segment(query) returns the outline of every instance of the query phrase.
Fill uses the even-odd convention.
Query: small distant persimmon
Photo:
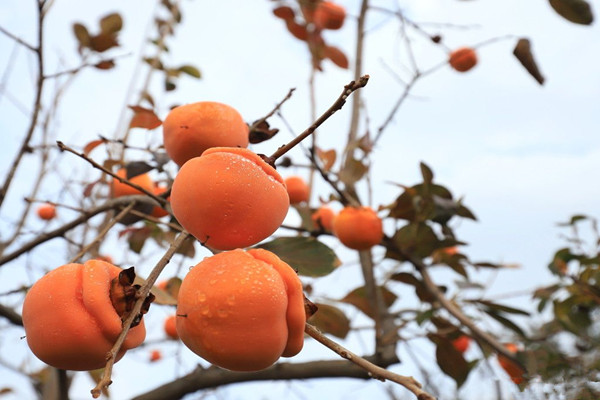
[[[335,212],[330,207],[326,206],[321,206],[311,215],[311,219],[316,229],[323,229],[330,232],[333,230],[333,220],[335,216]]]
[[[344,7],[331,1],[323,1],[317,5],[312,16],[313,22],[316,28],[321,29],[326,29],[335,30],[339,29],[343,26],[346,16],[346,11]]]
[[[160,350],[155,349],[150,352],[150,362],[154,362],[158,361],[162,359],[162,354]]]
[[[452,344],[453,346],[458,352],[463,353],[469,348],[470,342],[471,340],[469,336],[462,334],[453,340],[452,339]]]
[[[148,173],[143,173],[132,177],[128,177],[126,168],[121,168],[116,173],[117,176],[128,180],[132,183],[137,185],[150,192],[154,192],[154,184]],[[141,191],[127,184],[122,182],[115,178],[113,178],[111,182],[111,194],[113,198],[131,195],[135,195],[144,194]]]
[[[106,363],[106,355],[112,347],[122,331],[122,320],[125,310],[115,307],[127,299],[119,295],[125,292],[121,285],[120,275],[123,270],[109,263],[93,259],[81,264],[66,264],[51,271],[38,280],[27,293],[24,300],[22,314],[27,343],[32,352],[42,361],[56,368],[68,370],[91,370],[103,367]],[[117,356],[116,361],[122,358],[126,351],[140,345],[146,336],[143,318],[138,325],[130,329]]]
[[[56,208],[53,204],[46,203],[41,205],[37,208],[37,214],[40,219],[48,221],[54,219],[56,216]]]
[[[200,156],[189,160],[180,170],[174,180],[171,196],[171,204],[174,216],[183,227],[201,242],[214,249],[227,250],[251,246],[266,238],[276,231],[284,220],[289,208],[289,200],[284,181],[277,171],[256,154],[248,149],[217,147],[208,149]]]
[[[167,336],[171,339],[175,340],[179,339],[179,336],[176,329],[176,315],[170,315],[165,319],[164,324],[164,330]]]
[[[372,208],[364,206],[358,207],[347,206],[334,217],[333,222],[333,230],[334,234],[346,247],[357,250],[366,250],[381,242],[383,238],[383,231],[382,220]]]
[[[236,249],[206,258],[190,270],[183,280],[179,294],[176,325],[181,340],[188,348],[206,360],[222,368],[237,371],[257,371],[269,367],[281,357],[293,357],[303,348],[306,317],[301,282],[294,270],[274,254],[264,249],[252,249],[247,251]]]
[[[470,70],[477,64],[478,60],[477,54],[473,48],[467,47],[461,47],[451,52],[449,56],[449,63],[451,67],[457,71],[461,72],[465,72]]]
[[[499,354],[497,359],[499,364],[505,371],[509,376],[514,383],[518,385],[524,381],[524,372],[522,368],[511,360],[504,356]],[[507,343],[503,346],[510,352],[516,354],[519,350],[516,344],[512,343]]]
[[[290,202],[290,204],[297,204],[309,201],[309,192],[310,190],[308,185],[302,177],[298,176],[290,176],[285,179],[285,183]]]
[[[229,105],[212,101],[202,101],[176,107],[171,110],[163,122],[163,137],[165,150],[173,161],[181,167],[187,161],[192,158],[201,156],[205,150],[214,147],[235,147],[246,148],[249,143],[249,128],[238,111]]]

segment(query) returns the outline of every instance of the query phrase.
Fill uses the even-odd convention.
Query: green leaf
[[[503,325],[516,333],[524,338],[526,336],[523,330],[516,324],[512,321],[505,317],[495,310],[490,308],[484,308],[483,311]]]
[[[100,20],[100,24],[101,32],[107,34],[113,34],[121,30],[123,25],[123,21],[121,16],[117,13],[114,13],[107,15]]]
[[[312,237],[296,236],[298,237],[281,237],[269,242],[263,243],[256,246],[270,251],[274,253],[297,271],[299,275],[306,276],[318,277],[327,275],[336,269],[341,263],[332,249],[316,239]]]
[[[372,318],[374,317],[374,312],[371,306],[369,298],[368,298],[365,286],[362,286],[355,289],[349,293],[343,298],[339,300],[345,303],[352,304],[360,310],[367,315]],[[380,286],[379,288],[382,292],[383,299],[385,304],[388,308],[394,303],[397,297],[394,293],[390,291],[384,286]]]
[[[578,24],[589,25],[593,22],[594,18],[590,5],[586,0],[550,0],[550,4],[555,11],[564,18],[571,22]]]
[[[339,338],[344,339],[350,330],[350,321],[344,313],[343,311],[336,307],[326,304],[316,303],[318,310],[316,313],[309,318],[309,322],[314,325],[322,331],[330,334]]]
[[[425,163],[421,162],[420,164],[420,168],[423,179],[424,184],[431,184],[433,180],[434,175],[432,171]]]
[[[399,229],[394,235],[392,239],[394,242],[403,253],[411,254],[420,258],[428,257],[432,252],[440,246],[440,241],[434,231],[428,224],[422,222],[420,223],[410,223]]]
[[[201,77],[201,73],[199,69],[191,65],[186,65],[179,67],[179,71],[188,75],[195,78],[200,79]]]
[[[528,316],[530,315],[530,313],[523,310],[499,304],[486,300],[475,300],[474,302],[484,305],[490,308],[491,309],[501,312],[513,314]]]

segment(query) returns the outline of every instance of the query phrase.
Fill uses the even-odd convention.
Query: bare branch
[[[15,325],[23,326],[23,324],[22,317],[15,311],[13,309],[0,304],[0,316],[4,317],[5,318],[10,322]]]
[[[287,94],[268,114],[256,121],[251,125],[249,130],[252,131],[258,126],[264,122],[278,111],[285,102],[290,99],[293,93],[296,89],[295,88],[291,88],[288,92]]]
[[[26,42],[22,39],[16,36],[1,26],[0,27],[0,33],[2,33],[11,39],[30,50],[34,52],[38,52],[38,48]]]

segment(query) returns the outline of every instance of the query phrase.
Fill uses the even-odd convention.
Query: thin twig
[[[126,184],[147,195],[158,202],[160,205],[165,206],[167,203],[166,199],[160,196],[158,196],[146,189],[132,182],[127,179],[121,177],[97,163],[86,155],[75,150],[67,146],[61,141],[57,141],[57,144],[61,151],[67,151],[72,153],[80,157],[91,164],[95,168],[100,170],[116,179],[125,184]]]
[[[357,80],[352,81],[344,87],[344,90],[338,98],[327,111],[320,116],[311,126],[287,144],[279,148],[269,157],[267,157],[267,162],[272,165],[274,165],[275,161],[294,147],[311,134],[324,122],[344,106],[348,97],[355,91],[363,87],[368,83],[369,75],[365,75]]]
[[[412,377],[403,376],[392,372],[374,364],[364,358],[357,355],[325,336],[315,327],[307,323],[304,332],[342,357],[350,361],[369,372],[373,378],[382,381],[389,380],[401,385],[416,395],[419,400],[435,400],[434,396],[422,390],[421,384]]]
[[[11,39],[25,47],[30,50],[38,53],[38,49],[34,46],[26,42],[22,39],[18,37],[11,33],[1,26],[0,27],[0,32],[4,34],[10,38]]]
[[[293,93],[296,89],[295,88],[291,88],[288,92],[287,94],[268,114],[256,121],[251,125],[249,130],[252,131],[258,126],[263,123],[269,118],[277,112],[286,101],[290,99]]]
[[[86,68],[95,67],[99,64],[105,62],[112,62],[118,58],[122,58],[131,55],[131,53],[126,53],[128,54],[124,54],[106,59],[103,59],[99,61],[93,62],[86,62],[76,67],[66,70],[61,71],[46,75],[44,79],[52,79],[60,77],[64,75],[73,75],[77,73]]]
[[[107,388],[112,382],[111,378],[113,366],[117,356],[133,322],[138,316],[146,299],[149,294],[152,287],[165,266],[169,263],[170,259],[189,236],[189,233],[182,231],[175,239],[166,252],[153,269],[144,283],[139,289],[137,294],[138,298],[129,315],[123,324],[123,329],[112,348],[107,355],[107,362],[102,377],[97,384],[91,391],[93,397],[98,398],[102,393],[103,389]]]

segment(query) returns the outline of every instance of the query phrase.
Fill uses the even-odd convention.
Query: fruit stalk
[[[107,362],[102,377],[91,391],[92,397],[97,398],[102,394],[102,390],[110,385],[112,381],[111,378],[112,370],[116,357],[131,326],[140,313],[146,298],[149,294],[151,289],[158,277],[173,255],[189,236],[189,232],[183,231],[178,235],[169,248],[153,269],[144,283],[138,291],[138,298],[128,316],[123,323],[123,329],[109,353],[107,355]]]

